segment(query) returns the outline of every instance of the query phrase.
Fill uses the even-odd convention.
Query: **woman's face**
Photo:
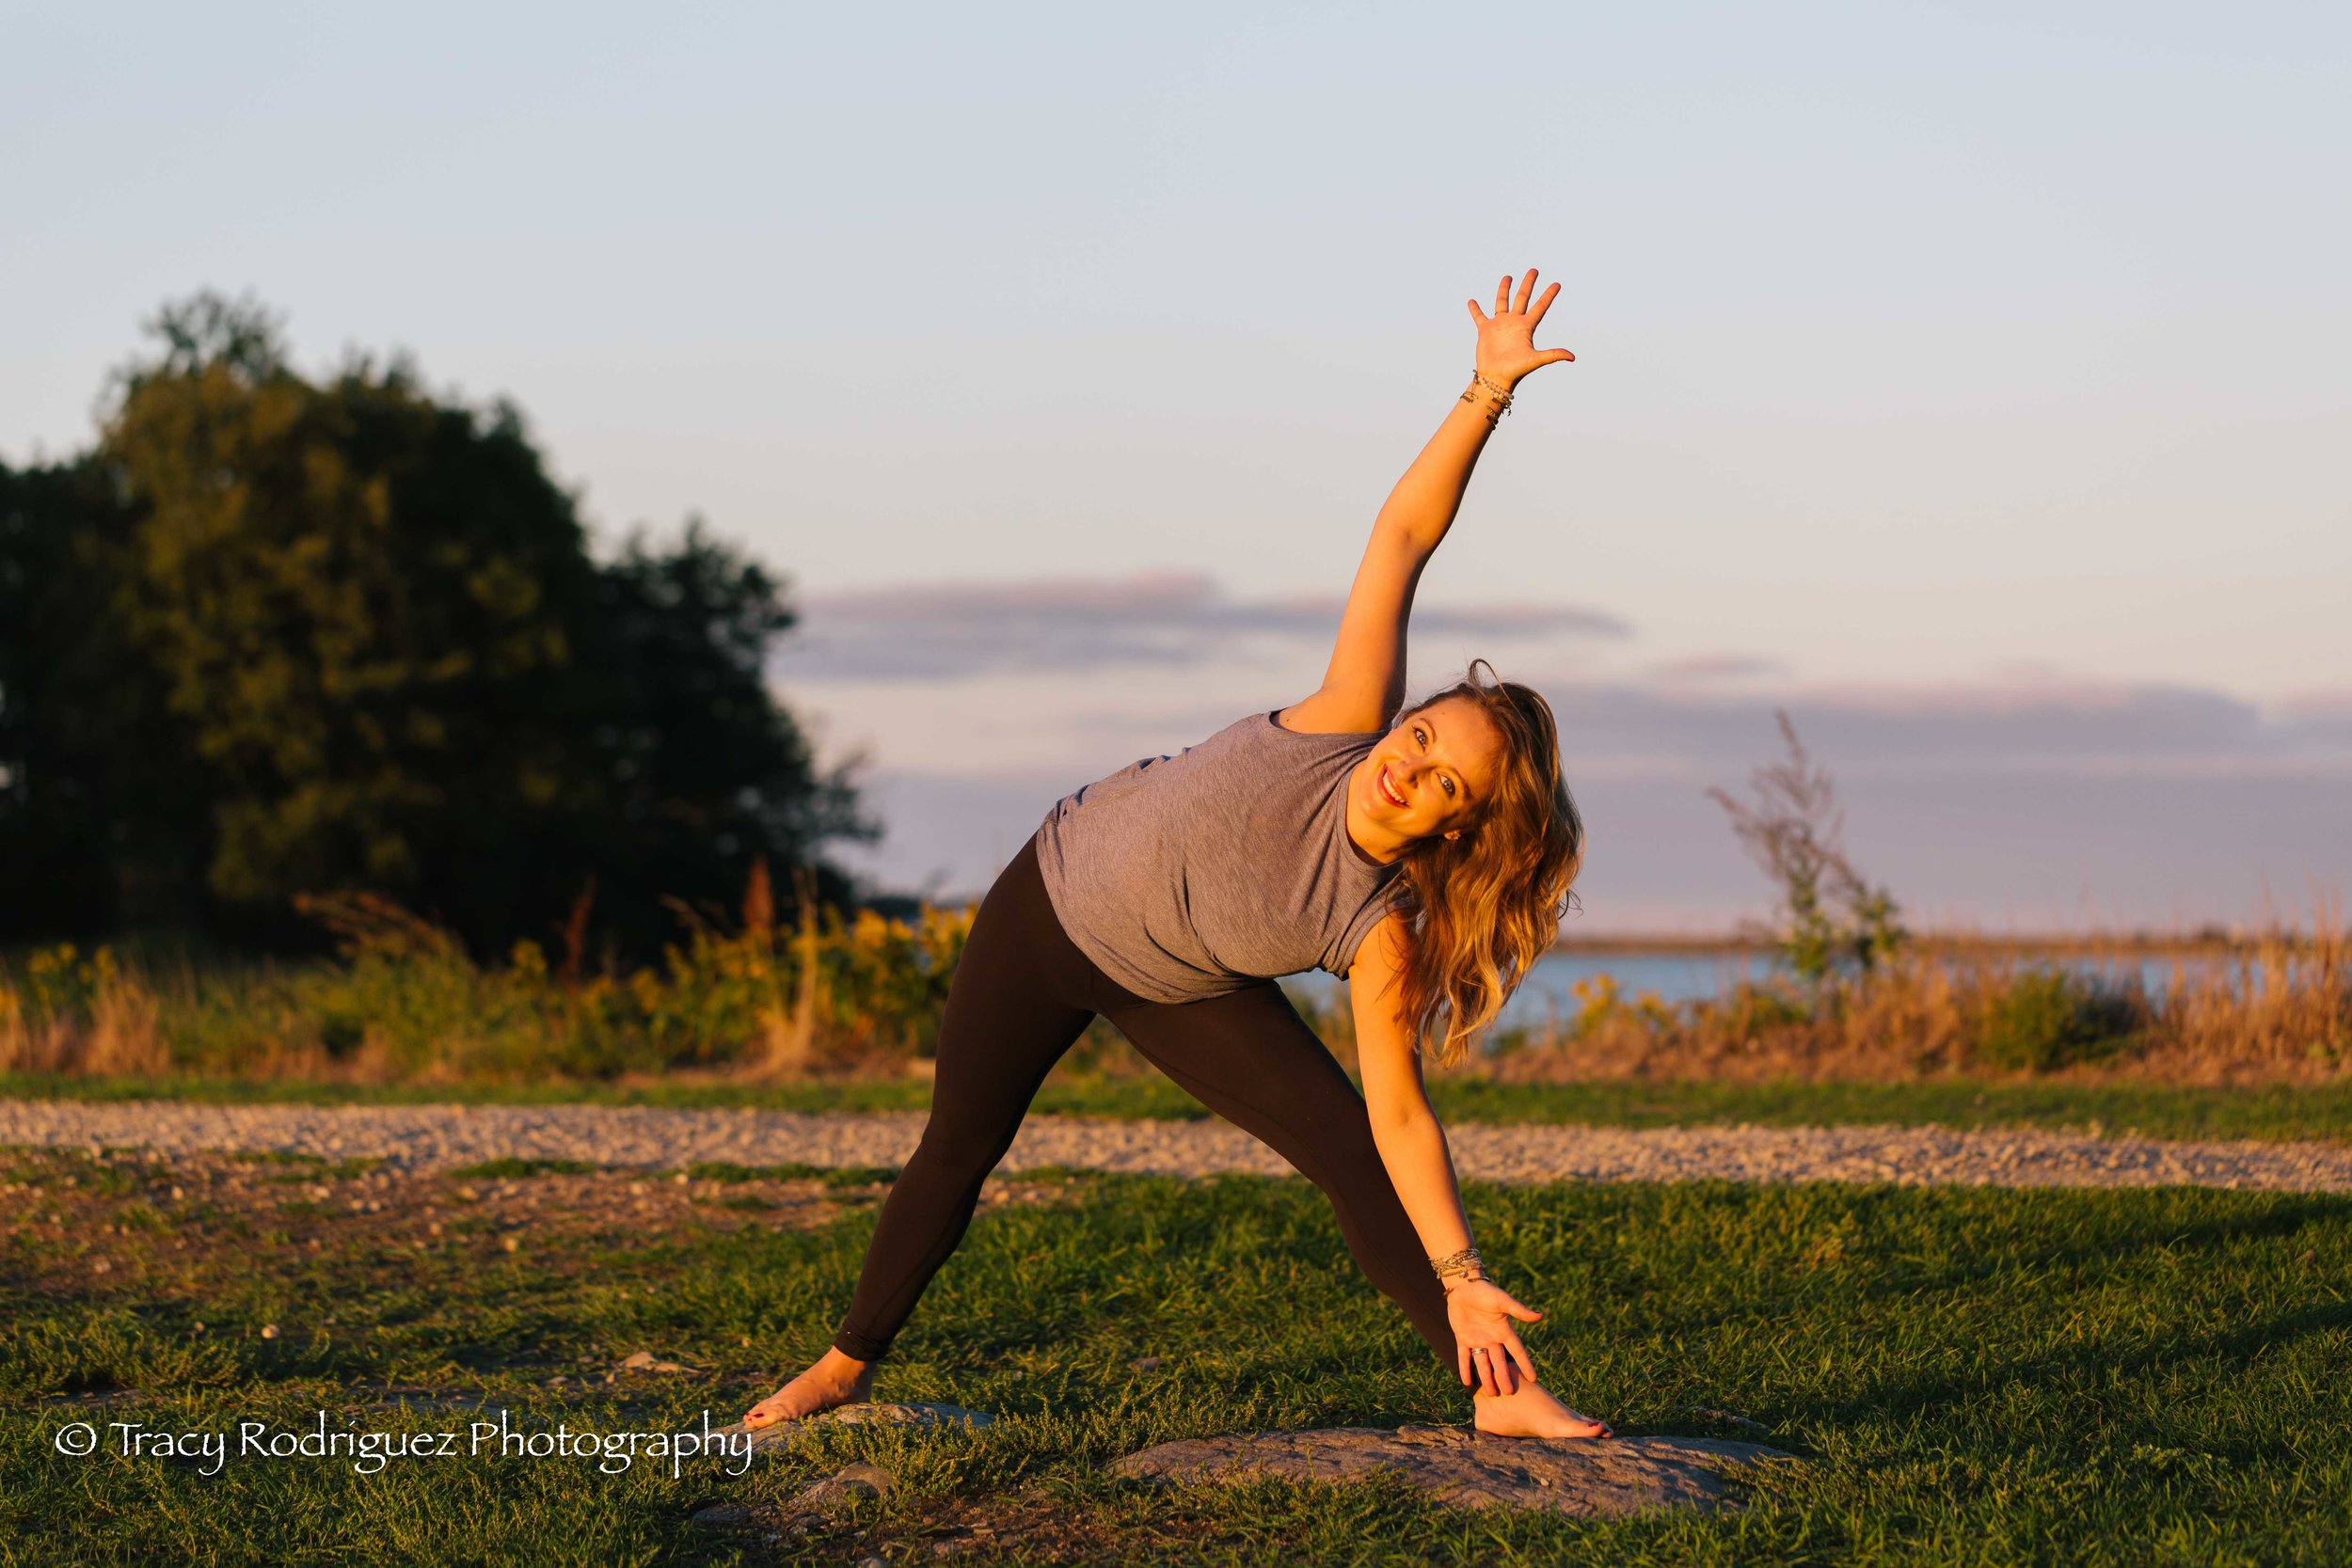
[[[1354,786],[1367,817],[1404,837],[1454,836],[1474,820],[1486,800],[1502,764],[1503,741],[1500,730],[1480,705],[1467,698],[1451,697],[1404,716],[1354,771]]]

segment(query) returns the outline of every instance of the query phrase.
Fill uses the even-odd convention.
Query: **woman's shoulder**
[[[1287,707],[1256,714],[1244,723],[1252,725],[1276,743],[1287,742],[1328,748],[1368,748],[1388,733],[1385,727],[1370,729],[1330,727],[1327,717],[1321,717],[1305,704],[1294,704]]]
[[[1293,730],[1279,721],[1284,710],[1256,710],[1179,752],[1140,760],[1095,785],[1099,794],[1157,774],[1167,779],[1171,787],[1190,787],[1176,781],[1229,780],[1235,769],[1265,781],[1319,779],[1333,768],[1349,765],[1386,732],[1316,732]]]
[[[1308,697],[1268,715],[1274,724],[1291,733],[1318,736],[1355,736],[1368,740],[1387,733],[1389,715],[1379,711],[1359,695],[1318,689]]]

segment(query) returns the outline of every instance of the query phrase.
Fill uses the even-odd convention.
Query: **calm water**
[[[1605,974],[1614,979],[1620,996],[1629,1001],[1646,991],[1669,1005],[1721,996],[1742,982],[1760,982],[1788,974],[1786,967],[1766,952],[1728,949],[1718,951],[1553,951],[1543,958],[1503,1011],[1502,1024],[1537,1028],[1572,1020],[1582,1006],[1574,992],[1577,985]],[[1999,961],[2060,968],[2113,983],[2127,984],[2136,977],[2153,994],[2169,984],[2177,963],[2194,974],[2224,960],[2208,954],[2118,959],[2074,954],[2037,957],[2027,952]],[[1317,973],[1291,977],[1285,982],[1325,996],[1342,989],[1333,977]]]

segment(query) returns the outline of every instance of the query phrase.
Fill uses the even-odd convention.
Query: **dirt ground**
[[[283,1154],[208,1153],[164,1157],[42,1149],[0,1150],[0,1261],[8,1289],[27,1292],[146,1298],[199,1293],[215,1272],[295,1264],[323,1252],[397,1266],[404,1256],[490,1259],[525,1250],[549,1265],[657,1240],[679,1243],[752,1227],[814,1227],[881,1198],[896,1172],[879,1168],[780,1174],[777,1167],[701,1166],[675,1173],[571,1168],[560,1163],[500,1162],[469,1171],[419,1174],[371,1161],[330,1162]],[[1060,1190],[1054,1180],[998,1180],[982,1193],[982,1208],[1049,1200]]]

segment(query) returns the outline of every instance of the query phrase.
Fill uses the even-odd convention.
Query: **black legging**
[[[1046,1074],[1098,1012],[1110,1020],[1147,1058],[1204,1104],[1269,1145],[1327,1194],[1355,1260],[1376,1288],[1402,1307],[1444,1366],[1454,1369],[1457,1354],[1441,1291],[1375,1148],[1364,1102],[1332,1056],[1270,979],[1220,997],[1184,1004],[1148,1003],[1114,983],[1069,940],[1042,886],[1033,839],[1003,872],[983,900],[956,972],[943,1015],[931,1112],[920,1143],[885,1199],[850,1309],[834,1345],[859,1360],[877,1361],[886,1353],[930,1280],[961,1240],[984,1180],[1006,1152]]]

